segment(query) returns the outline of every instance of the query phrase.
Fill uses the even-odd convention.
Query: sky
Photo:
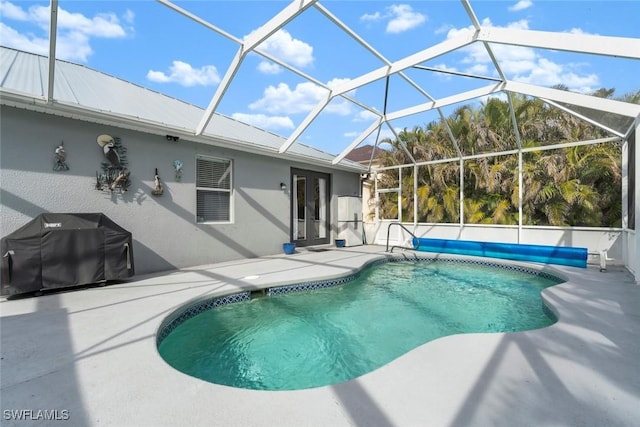
[[[227,37],[174,11],[165,5],[151,0],[119,1],[59,0],[56,57],[97,70],[204,108],[208,106],[243,40],[288,5],[289,1],[178,1],[174,3],[222,31]],[[262,43],[258,48],[298,70],[303,76],[278,65],[255,53],[249,53],[242,62],[216,111],[287,138],[328,92],[315,81],[334,88],[384,65],[383,61],[335,25],[315,8],[310,8]],[[330,0],[319,3],[379,55],[393,62],[472,29],[471,22],[461,2],[456,0],[422,1],[359,1]],[[471,0],[471,6],[482,26],[639,38],[640,0],[612,1],[567,1],[535,0],[501,1]],[[543,86],[566,85],[571,91],[586,93],[602,88],[615,88],[615,96],[640,90],[640,61],[492,44],[495,55],[509,79]],[[375,116],[357,103],[366,104],[380,111],[394,112],[430,100],[397,75],[387,81],[383,79],[347,93],[356,103],[340,98],[335,98],[299,138],[300,142],[337,155],[372,124]],[[419,65],[424,68],[406,70],[407,77],[435,99],[491,84],[491,80],[462,77],[454,74],[433,72],[433,68],[494,78],[498,75],[481,43],[477,43]],[[49,43],[49,1],[0,0],[0,45],[47,55]],[[397,130],[425,125],[440,118],[432,111],[394,121],[391,126]],[[375,131],[364,143],[373,143],[376,139],[394,136],[388,127],[383,127],[378,137]],[[442,110],[447,116],[458,105]]]

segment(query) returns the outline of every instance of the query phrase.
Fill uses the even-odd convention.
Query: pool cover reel
[[[417,238],[413,237],[412,242],[414,249],[421,251],[477,256],[514,260],[536,262],[587,268],[588,248],[562,247],[540,245],[516,244],[459,240],[424,238]]]

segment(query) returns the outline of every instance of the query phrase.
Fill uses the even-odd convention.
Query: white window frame
[[[232,159],[203,155],[196,155],[195,179],[196,191],[195,222],[199,224],[228,224],[234,222],[234,184],[233,180],[234,168],[234,163]],[[199,220],[197,203],[198,201],[198,193],[201,192],[229,193],[229,205],[228,220],[215,221]],[[201,187],[197,185],[198,183],[198,160],[211,161],[209,162],[229,163],[229,189],[219,188]]]

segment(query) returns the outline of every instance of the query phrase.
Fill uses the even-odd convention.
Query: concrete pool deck
[[[568,279],[566,283],[545,290],[543,296],[560,321],[548,328],[518,333],[473,334],[450,336],[427,343],[373,372],[345,383],[307,390],[270,392],[236,389],[204,382],[175,371],[158,356],[155,336],[164,318],[188,301],[247,289],[345,275],[384,255],[384,247],[365,246],[243,260],[136,277],[127,282],[1,302],[0,394],[3,426],[51,425],[96,426],[523,426],[632,426],[640,420],[640,288],[626,270],[614,267],[601,274],[597,268],[543,267]],[[60,421],[43,421],[39,410],[51,411]]]

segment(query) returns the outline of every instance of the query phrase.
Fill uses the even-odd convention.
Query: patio
[[[386,254],[381,246],[364,246],[250,259],[143,276],[124,283],[0,302],[2,325],[1,387],[4,426],[45,425],[34,418],[38,410],[68,410],[68,419],[46,425],[174,426],[178,425],[271,426],[527,426],[626,426],[635,424],[640,416],[640,377],[638,373],[640,316],[640,289],[629,272],[616,266],[601,274],[595,264],[585,269],[539,266],[567,278],[567,282],[544,291],[544,298],[560,320],[553,326],[539,330],[509,334],[476,334],[449,336],[426,344],[373,372],[342,384],[300,391],[272,392],[236,389],[204,382],[175,371],[160,358],[156,349],[156,334],[163,319],[187,301],[241,290],[345,275]],[[33,410],[31,419],[18,421],[10,411]]]

